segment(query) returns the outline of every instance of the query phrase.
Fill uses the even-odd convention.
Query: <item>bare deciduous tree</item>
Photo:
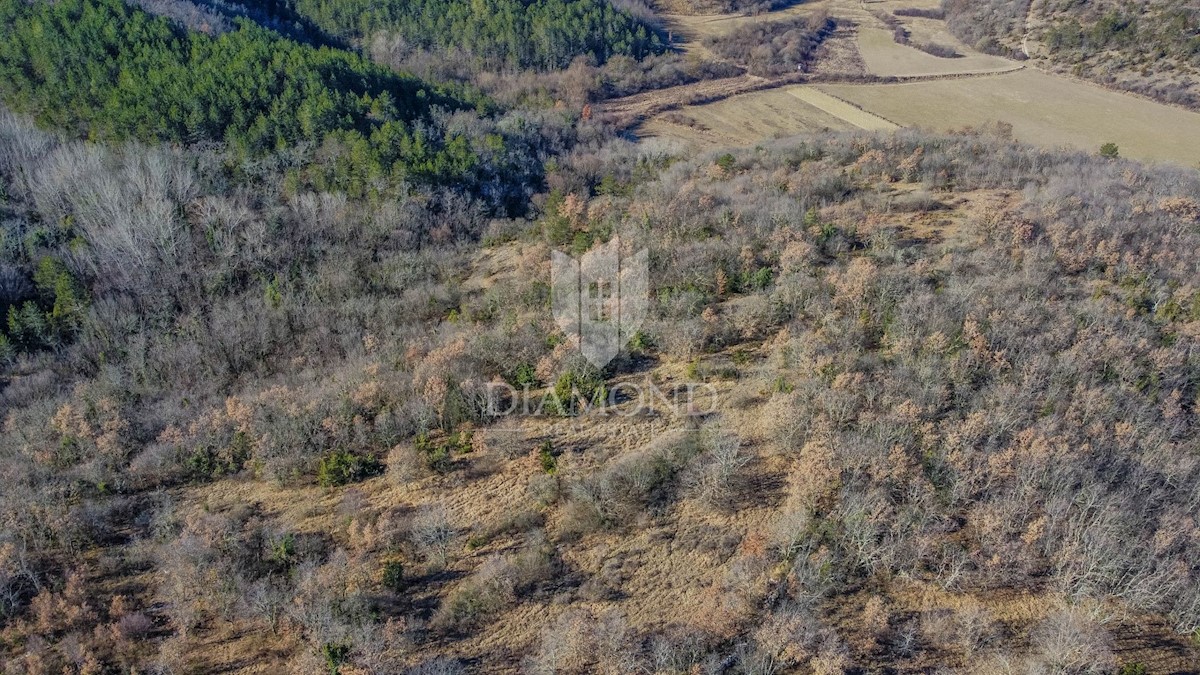
[[[1075,608],[1066,608],[1053,614],[1034,630],[1031,638],[1038,651],[1031,663],[1031,672],[1064,673],[1110,673],[1117,665],[1112,651],[1110,638],[1104,629],[1092,621],[1082,612]]]
[[[735,489],[739,471],[750,461],[750,457],[743,453],[741,440],[737,435],[713,423],[703,430],[703,444],[708,451],[696,481],[696,489],[700,498],[712,506],[723,507],[727,505]]]
[[[451,524],[448,511],[442,503],[424,506],[413,520],[410,537],[419,554],[423,556],[429,564],[437,568],[444,567],[447,563],[451,545],[457,533]]]

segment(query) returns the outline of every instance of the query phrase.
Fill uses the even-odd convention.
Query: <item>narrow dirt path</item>
[[[1021,48],[1026,58],[1032,58],[1029,47],[1030,36],[1035,28],[1040,28],[1040,24],[1035,26],[1035,17],[1039,17],[1041,13],[1035,10],[1035,5],[1044,4],[1045,0],[1031,0],[1027,8],[1025,16],[1022,22],[1023,32]]]

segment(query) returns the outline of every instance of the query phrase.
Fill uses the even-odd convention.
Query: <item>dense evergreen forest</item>
[[[471,186],[505,208],[517,208],[530,181],[538,181],[539,161],[513,137],[529,131],[497,124],[493,103],[465,84],[433,84],[371,63],[353,52],[294,41],[244,19],[237,19],[237,29],[214,36],[192,31],[114,0],[68,0],[56,3],[4,0],[0,5],[0,96],[14,109],[32,114],[41,124],[94,140],[224,144],[236,157],[287,156],[306,185],[356,195],[376,192],[401,182]],[[469,113],[455,122],[454,111]]]
[[[453,110],[470,105],[449,90],[390,72],[348,52],[299,44],[245,21],[237,30],[217,37],[188,32],[116,0],[69,0],[52,4],[4,0],[0,5],[0,93],[13,108],[31,113],[43,123],[95,139],[185,142],[218,141],[246,154],[256,155],[306,144],[331,146],[332,155],[354,159],[326,178],[331,185],[358,192],[366,182],[383,177],[411,177],[435,181],[462,177],[474,161],[462,137],[436,135],[419,124],[434,105]]]
[[[343,37],[364,37],[383,30],[395,34],[411,45],[429,49],[436,48],[461,50],[488,67],[552,69],[564,68],[577,56],[586,55],[602,63],[615,54],[640,58],[663,51],[664,45],[651,26],[604,0],[295,0],[295,9],[325,31]]]

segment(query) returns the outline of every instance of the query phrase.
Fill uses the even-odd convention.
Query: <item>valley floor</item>
[[[856,25],[829,40],[827,54],[855,53],[857,70],[842,58],[835,64],[819,62],[810,76],[788,75],[771,79],[749,76],[683,86],[635,97],[607,102],[606,109],[640,115],[636,135],[678,140],[700,149],[753,145],[765,140],[814,131],[919,127],[943,132],[1000,122],[1011,125],[1015,139],[1053,148],[1060,147],[1095,152],[1103,143],[1117,143],[1122,156],[1194,167],[1200,164],[1200,114],[976,51],[952,37],[940,20],[907,18],[912,39],[952,46],[961,57],[941,58],[893,41],[890,31],[868,10],[893,9],[913,3],[886,2],[862,4],[848,0],[826,0],[753,17],[734,15],[702,16],[669,15],[671,30],[685,52],[711,58],[699,39],[721,34],[747,22],[772,22],[822,10]]]

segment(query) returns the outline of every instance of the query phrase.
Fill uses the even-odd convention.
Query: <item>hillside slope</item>
[[[1200,7],[1188,0],[1146,0],[1134,3],[1112,0],[1081,2],[1074,0],[946,0],[943,5],[949,27],[958,37],[984,51],[1026,54],[1041,66],[1194,109],[1200,107]]]
[[[753,673],[764,663],[829,672],[863,668],[1043,671],[1069,663],[1073,672],[1103,672],[1138,662],[1156,672],[1185,672],[1197,657],[1188,637],[1200,629],[1200,530],[1195,526],[1200,466],[1195,430],[1200,283],[1189,255],[1200,241],[1200,182],[1194,173],[1036,150],[988,135],[829,135],[692,161],[616,142],[558,165],[541,221],[493,221],[481,246],[468,234],[451,244],[377,227],[382,213],[414,203],[370,206],[311,192],[248,203],[186,158],[132,149],[99,156],[100,165],[151,191],[128,205],[163,202],[181,215],[189,268],[153,273],[88,213],[89,172],[59,186],[66,201],[48,201],[47,168],[85,151],[8,120],[1,138],[8,223],[78,222],[89,245],[50,244],[39,254],[69,263],[37,274],[53,322],[74,316],[78,339],[11,364],[3,404],[5,648],[10,673],[89,665],[187,670],[393,672],[682,672],[723,663]],[[546,296],[550,247],[582,249],[613,234],[650,251],[653,307],[630,356],[598,372],[554,329]],[[481,384],[528,385],[542,414],[498,415]],[[640,410],[631,390],[653,386],[665,392],[702,391],[693,404]],[[607,415],[582,410],[565,395],[575,388],[588,401],[620,391]],[[117,303],[154,309],[133,323],[112,310]],[[155,166],[182,178],[161,189]],[[163,288],[188,302],[156,302]]]
[[[899,33],[873,2],[790,8],[771,16],[725,16],[688,22],[687,50],[667,51],[645,6],[596,0],[249,1],[0,0],[0,621],[2,675],[256,673],[301,675],[943,673],[1195,673],[1200,656],[1200,172],[1123,158],[1165,146],[1186,160],[1189,113],[1079,82],[1087,115],[1061,104],[1065,79],[970,50],[924,9]],[[717,146],[703,153],[666,138],[631,140],[615,126],[651,115]],[[1100,123],[1068,137],[1106,109],[1147,124],[1153,148]],[[955,132],[897,128],[929,118],[946,125],[952,107]],[[982,26],[1016,35],[1001,4]],[[874,70],[883,64],[914,75],[886,85]],[[1039,125],[987,121],[1017,109]]]

